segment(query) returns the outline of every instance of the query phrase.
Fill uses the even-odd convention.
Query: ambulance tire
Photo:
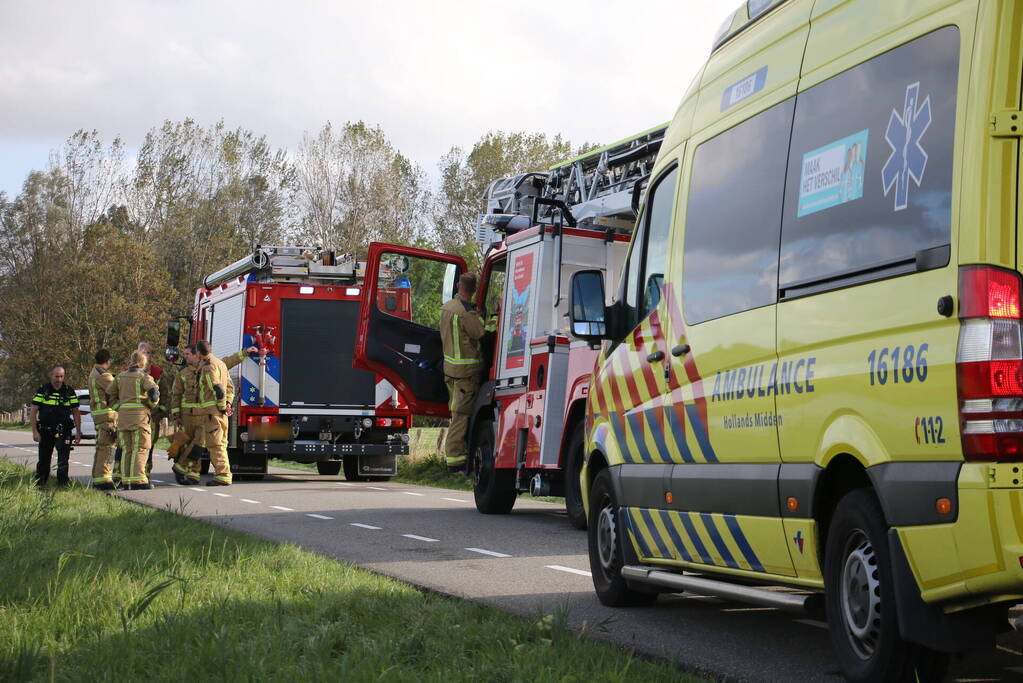
[[[585,442],[583,421],[579,421],[573,430],[568,442],[565,457],[566,458],[564,492],[565,496],[567,517],[570,525],[576,529],[583,530],[587,529],[587,520],[582,498],[582,490],[580,478],[584,457]]]
[[[830,524],[825,551],[825,603],[830,635],[844,675],[851,681],[940,681],[948,664],[948,656],[902,639],[899,630],[894,591],[894,581],[887,535],[888,528],[879,501],[871,489],[859,489],[846,494],[840,501]]]
[[[590,513],[588,528],[589,559],[593,584],[599,600],[604,605],[614,607],[647,606],[657,600],[658,593],[640,591],[630,588],[620,572],[625,563],[625,541],[617,526],[619,508],[608,469],[603,469],[596,475],[590,490]]]
[[[318,474],[328,476],[333,476],[338,475],[341,470],[342,464],[340,461],[318,461],[316,464]]]
[[[477,424],[471,446],[473,491],[475,504],[479,512],[485,514],[508,514],[512,509],[517,498],[516,471],[512,469],[494,467],[495,450],[494,422],[490,419],[482,419]]]
[[[363,481],[365,478],[360,475],[358,471],[358,456],[350,455],[348,456],[344,456],[342,461],[345,480],[351,482],[356,482]]]

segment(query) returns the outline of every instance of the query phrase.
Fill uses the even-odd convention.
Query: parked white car
[[[76,390],[77,399],[78,397],[82,431],[81,438],[86,439],[96,439],[96,428],[91,414],[90,397],[88,390]]]

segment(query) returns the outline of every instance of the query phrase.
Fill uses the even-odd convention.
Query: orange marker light
[[[668,504],[671,504],[673,501],[673,496],[672,492],[666,492],[665,495],[665,499]]]
[[[941,515],[947,515],[951,513],[952,509],[952,501],[948,498],[939,498],[936,502],[936,508],[937,512]]]
[[[788,497],[786,502],[788,510],[793,512],[798,510],[798,502],[797,498],[793,497]]]

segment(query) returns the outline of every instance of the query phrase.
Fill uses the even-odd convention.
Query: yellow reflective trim
[[[458,314],[452,314],[452,336],[454,348],[454,357],[457,359],[461,359],[460,344],[460,330],[458,324]],[[450,361],[456,363],[457,365],[457,361]]]
[[[481,359],[461,359],[453,358],[449,356],[445,355],[444,358],[447,363],[454,365],[471,365],[479,363]]]

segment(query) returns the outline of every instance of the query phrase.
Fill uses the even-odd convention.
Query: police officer
[[[215,471],[213,479],[207,482],[207,486],[226,486],[232,484],[232,475],[227,453],[228,419],[233,412],[234,387],[225,363],[211,354],[210,344],[205,340],[201,340],[194,344],[199,357],[198,370],[198,413],[203,416],[205,445],[210,455],[210,461]]]
[[[145,372],[149,357],[137,349],[132,354],[129,368],[117,375],[111,395],[113,402],[112,408],[118,412],[118,441],[122,450],[121,467],[121,483],[128,490],[151,489],[146,468],[151,440],[150,414],[152,410],[159,402],[159,392],[156,382]]]
[[[91,413],[96,429],[96,441],[92,475],[92,484],[95,489],[108,490],[115,488],[112,475],[113,451],[116,442],[117,414],[110,406],[109,394],[113,391],[114,377],[109,371],[111,364],[111,353],[105,349],[99,349],[94,356],[95,364],[87,382],[90,395]]]
[[[466,462],[466,440],[469,421],[481,379],[480,340],[485,332],[485,327],[471,300],[476,291],[477,279],[473,273],[465,273],[459,278],[457,295],[441,308],[440,327],[444,357],[444,371],[449,394],[449,407],[451,414],[445,446],[445,460],[449,471],[464,471]]]
[[[70,484],[69,473],[69,460],[71,448],[71,438],[72,419],[75,430],[73,440],[75,444],[80,443],[81,427],[81,419],[78,410],[79,403],[74,390],[65,383],[65,367],[58,364],[51,369],[49,382],[39,387],[32,401],[30,417],[34,441],[38,443],[38,460],[35,477],[36,485],[41,489],[48,481],[53,450],[57,449],[57,486],[65,487]]]

